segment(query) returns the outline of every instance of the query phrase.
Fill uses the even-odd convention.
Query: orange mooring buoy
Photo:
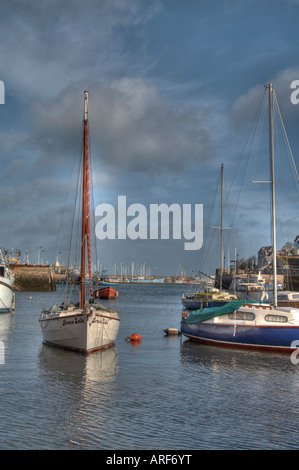
[[[131,335],[128,339],[131,341],[140,341],[142,338],[143,337],[139,335],[134,333],[134,334]]]

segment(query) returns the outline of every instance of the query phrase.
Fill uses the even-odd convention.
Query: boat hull
[[[76,311],[74,310],[69,312],[46,314],[42,314],[40,318],[40,325],[43,338],[43,342],[53,346],[89,353],[97,350],[106,349],[113,345],[118,333],[119,325],[119,318],[117,312],[112,311],[108,312],[93,311],[89,313],[85,313],[81,310]]]
[[[181,325],[181,331],[185,336],[192,340],[204,343],[228,346],[233,346],[257,349],[265,349],[291,351],[298,348],[291,346],[293,341],[299,340],[299,327],[276,327],[254,326],[250,327],[227,325],[211,325],[203,323],[199,325]]]
[[[97,298],[106,299],[112,300],[117,298],[118,296],[118,291],[114,288],[110,286],[104,286],[106,287],[101,287],[96,291],[95,292]]]
[[[181,324],[181,330],[182,334],[192,340],[211,344],[249,348],[288,351],[296,349],[299,345],[299,310],[290,308],[275,308],[265,304],[259,304],[244,305],[240,308],[235,309],[236,303],[233,302],[222,309],[204,309],[198,312],[183,312],[183,318]]]
[[[13,283],[7,278],[0,277],[0,314],[3,313],[10,313],[13,309],[14,291],[13,287]]]

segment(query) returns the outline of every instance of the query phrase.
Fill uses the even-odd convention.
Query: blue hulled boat
[[[287,351],[295,349],[299,346],[299,309],[294,309],[290,307],[284,307],[276,308],[268,304],[254,302],[246,303],[242,301],[233,301],[227,304],[222,307],[202,309],[190,312],[183,312],[183,316],[181,324],[181,332],[187,337],[192,340],[210,344],[225,345],[252,348],[278,350],[285,350]]]

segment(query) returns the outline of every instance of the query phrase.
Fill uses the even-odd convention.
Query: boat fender
[[[175,335],[180,335],[180,331],[178,329],[174,328],[166,328],[168,329],[164,329],[165,334],[166,336],[170,335],[174,336]]]

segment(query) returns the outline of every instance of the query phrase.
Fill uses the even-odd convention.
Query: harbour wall
[[[56,291],[56,283],[54,271],[53,267],[49,266],[31,265],[26,265],[14,264],[16,265],[11,265],[11,269],[15,277],[15,281],[14,285],[15,291]]]

